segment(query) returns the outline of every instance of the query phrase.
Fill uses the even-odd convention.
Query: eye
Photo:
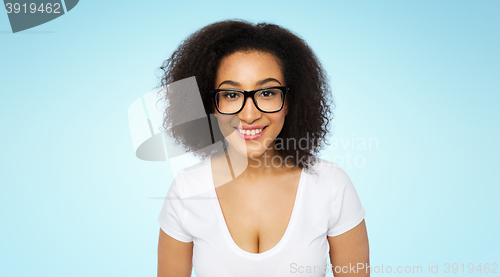
[[[262,92],[261,95],[265,97],[269,97],[275,94],[275,93],[269,90],[266,90]]]
[[[280,90],[276,91],[273,89],[268,89],[266,90],[265,90],[258,92],[257,96],[260,98],[268,99],[270,98],[274,98],[277,94],[281,92]]]
[[[234,99],[239,97],[239,94],[235,92],[229,91],[224,91],[220,93],[223,98],[230,99]]]

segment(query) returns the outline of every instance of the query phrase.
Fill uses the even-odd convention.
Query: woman
[[[165,95],[169,103],[164,125],[172,137],[186,148],[205,158],[202,162],[179,173],[170,187],[159,217],[160,231],[158,250],[158,276],[190,276],[193,266],[198,277],[211,276],[297,276],[325,276],[325,272],[335,272],[335,276],[366,276],[369,263],[367,234],[364,219],[365,213],[350,179],[338,165],[314,157],[325,143],[330,115],[329,98],[330,92],[323,69],[313,53],[304,41],[282,27],[271,24],[252,24],[242,21],[223,21],[206,26],[185,40],[161,68],[164,72],[161,85],[195,76],[206,114],[216,117],[211,121],[213,137],[223,137],[222,148],[207,147],[198,134],[200,129],[175,122],[186,109],[181,110],[182,93],[175,96]],[[206,188],[196,193],[186,193],[194,186]],[[331,267],[326,263],[329,256]]]

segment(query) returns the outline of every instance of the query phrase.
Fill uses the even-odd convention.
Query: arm
[[[187,277],[191,276],[192,268],[193,242],[186,243],[177,240],[167,235],[164,231],[160,229],[158,248],[158,258],[157,277]]]
[[[334,276],[339,277],[350,276],[348,277],[361,276],[366,277],[370,276],[369,269],[367,272],[367,266],[369,266],[369,245],[365,222],[364,219],[362,222],[352,229],[340,235],[332,237],[328,236],[328,241],[330,245],[330,257]],[[334,272],[342,270],[345,272],[336,273]],[[353,273],[352,267],[358,273]],[[337,270],[334,269],[338,266]]]

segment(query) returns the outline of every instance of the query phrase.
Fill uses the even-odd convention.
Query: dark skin
[[[286,231],[292,212],[301,173],[300,167],[285,167],[263,166],[271,163],[271,158],[276,155],[272,146],[283,125],[287,111],[286,107],[277,113],[261,113],[250,99],[248,99],[240,113],[231,116],[216,114],[221,130],[229,144],[228,151],[212,157],[212,167],[215,187],[227,226],[234,241],[242,250],[253,253],[261,253],[267,251],[277,245]],[[232,88],[250,91],[261,87],[286,85],[281,69],[275,57],[266,53],[254,51],[250,52],[238,52],[223,59],[217,74],[215,87]],[[330,245],[330,256],[333,267],[354,265],[358,263],[369,264],[369,255],[368,240],[364,219],[358,226],[338,236],[327,238]],[[193,243],[186,243],[175,240],[160,230],[158,249],[158,276],[164,277],[173,276],[191,276],[192,267]],[[266,132],[257,140],[246,140],[234,134],[234,127],[241,126],[259,126],[266,125]],[[235,175],[234,179],[219,169],[225,165],[226,155],[229,155]],[[335,276],[370,276],[363,271],[356,274],[336,273]]]

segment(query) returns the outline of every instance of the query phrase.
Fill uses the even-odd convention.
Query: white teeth
[[[254,129],[250,130],[238,129],[237,127],[237,130],[241,133],[245,135],[251,135],[260,134],[258,133],[262,132],[263,128],[259,129]]]

